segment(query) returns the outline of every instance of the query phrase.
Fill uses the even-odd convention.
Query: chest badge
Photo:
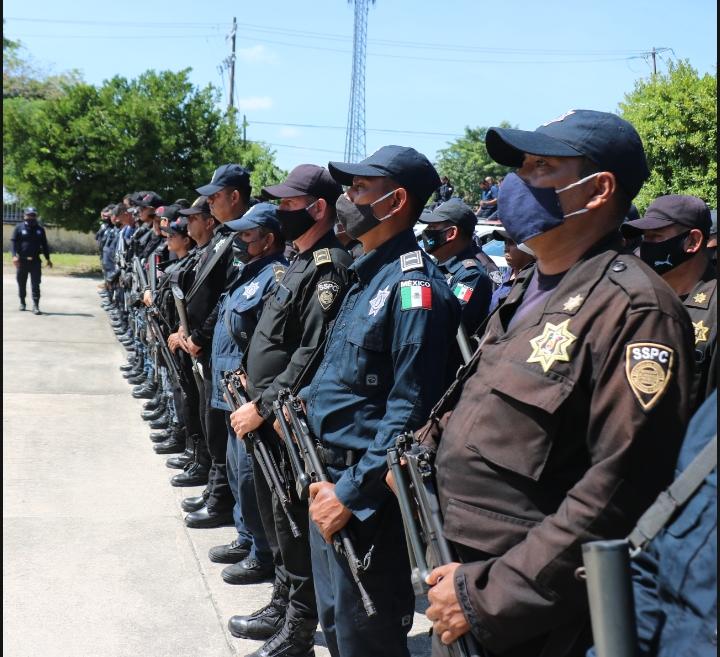
[[[584,299],[583,295],[576,295],[568,298],[568,299],[563,306],[563,310],[567,312],[571,312],[575,310],[580,307]]]
[[[549,322],[546,323],[542,334],[530,340],[530,344],[533,348],[533,352],[527,360],[528,363],[539,363],[542,367],[544,372],[547,372],[555,362],[570,362],[570,357],[568,351],[569,346],[578,338],[568,330],[569,318],[563,322],[556,325]]]
[[[696,345],[701,342],[704,342],[708,340],[709,332],[709,327],[705,325],[703,319],[697,322],[693,322],[693,324],[695,335],[695,343]]]
[[[323,281],[318,284],[317,291],[318,300],[323,310],[326,311],[332,306],[340,291],[340,285],[333,281]]]
[[[706,302],[707,296],[704,292],[700,292],[696,294],[695,294],[693,298],[693,302],[698,304],[702,304]]]
[[[256,281],[254,281],[247,285],[246,285],[243,291],[243,295],[246,299],[250,299],[255,295],[259,288],[259,283]]]
[[[213,251],[216,252],[220,249],[227,240],[229,238],[222,238],[213,246]]]
[[[645,411],[651,409],[661,398],[671,379],[674,355],[674,349],[661,344],[648,342],[640,342],[627,345],[625,363],[626,377],[635,396]]]
[[[384,306],[390,294],[389,285],[384,288],[379,290],[375,296],[371,299],[369,303],[369,307],[368,316],[376,316],[379,312]]]

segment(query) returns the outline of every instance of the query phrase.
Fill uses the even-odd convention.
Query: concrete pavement
[[[219,576],[223,566],[207,560],[208,548],[233,540],[234,529],[191,530],[185,527],[179,504],[183,496],[200,494],[201,488],[176,489],[167,484],[172,472],[152,450],[147,425],[140,419],[141,401],[133,399],[117,368],[125,361],[125,351],[116,339],[99,304],[95,279],[45,276],[42,285],[41,316],[18,312],[14,274],[6,269],[3,276],[3,582],[3,643],[6,654],[16,657],[229,657],[251,653],[260,644],[233,638],[225,629],[229,615],[254,611],[268,601],[271,584],[239,587],[224,584]],[[413,657],[429,655],[428,622],[417,613],[411,639]],[[330,653],[321,645],[316,650],[317,657],[327,657]],[[317,643],[322,644],[322,634],[318,628]]]

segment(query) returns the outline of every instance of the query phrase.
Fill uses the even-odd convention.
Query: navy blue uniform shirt
[[[335,491],[339,500],[361,520],[368,518],[379,508],[390,491],[383,482],[387,470],[386,453],[401,432],[416,429],[426,420],[430,410],[445,389],[447,357],[458,328],[460,309],[442,274],[426,254],[419,250],[412,230],[407,230],[355,261],[350,267],[354,281],[341,307],[328,340],[323,359],[314,378],[301,395],[307,402],[309,428],[324,445],[361,452],[361,459],[338,476]]]
[[[41,253],[49,260],[50,254],[49,249],[44,228],[36,222],[23,221],[15,227],[11,239],[11,252],[12,256],[18,256],[22,259],[38,259]]]

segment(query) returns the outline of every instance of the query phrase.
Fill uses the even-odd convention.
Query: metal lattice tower
[[[354,5],[353,59],[352,66],[351,89],[348,115],[345,148],[345,162],[358,162],[366,157],[365,97],[365,70],[367,35],[367,22],[369,7],[376,0],[347,0]]]

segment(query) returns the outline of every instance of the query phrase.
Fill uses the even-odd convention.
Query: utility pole
[[[656,62],[656,56],[657,52],[654,46],[651,52],[651,53],[653,65],[653,75],[656,75],[657,71]]]
[[[237,25],[236,16],[233,19],[233,25],[231,34],[232,50],[230,58],[230,70],[229,93],[229,109],[234,106],[234,91],[235,73],[236,51],[236,39]]]
[[[246,147],[247,145],[247,130],[248,122],[246,118],[246,115],[243,115],[242,129],[243,139],[243,146]]]
[[[648,51],[642,54],[646,57],[649,56],[652,58],[652,73],[654,77],[657,73],[657,56],[665,52],[671,52],[674,56],[674,52],[672,48],[664,47],[653,47],[651,51]]]

